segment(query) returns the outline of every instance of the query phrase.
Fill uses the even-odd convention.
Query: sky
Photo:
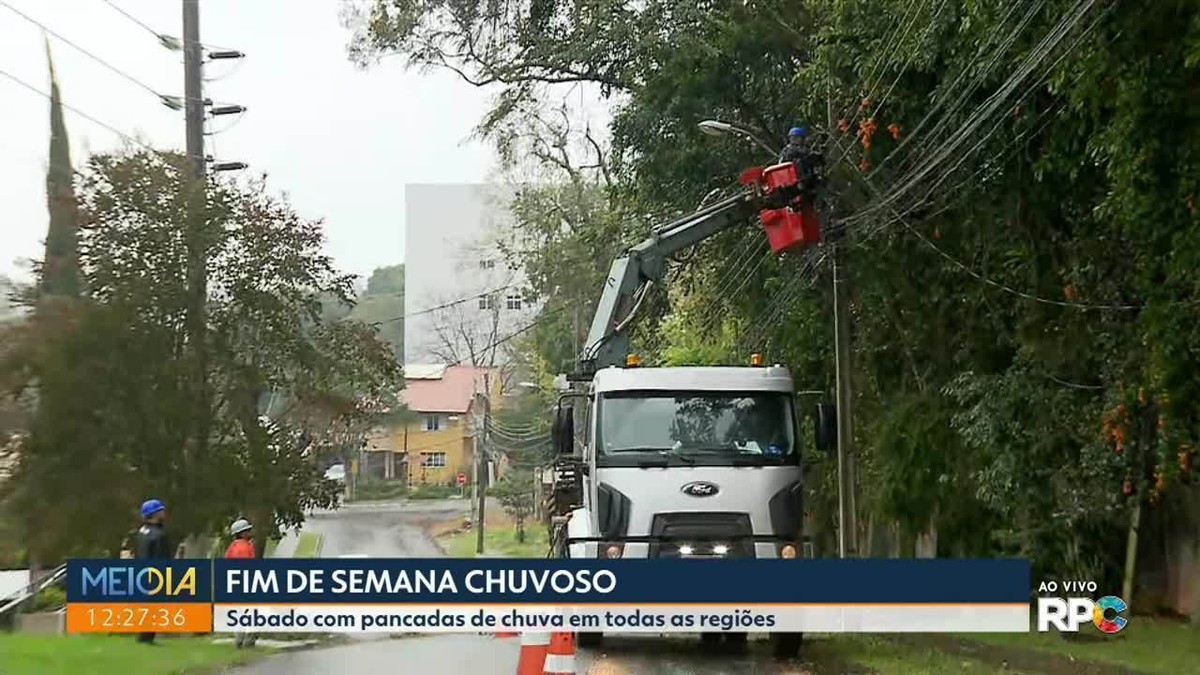
[[[211,47],[244,51],[243,62],[215,62],[206,67],[205,95],[218,104],[241,104],[249,110],[240,119],[216,118],[210,125],[207,152],[220,161],[243,161],[253,173],[266,172],[270,189],[286,194],[302,217],[324,218],[328,252],[342,270],[366,277],[374,267],[404,262],[404,184],[482,182],[494,174],[496,159],[490,148],[469,138],[494,93],[471,86],[450,72],[406,71],[397,58],[362,70],[349,61],[345,50],[351,36],[338,19],[342,0],[200,0],[200,40]],[[152,146],[183,150],[184,114],[163,106],[150,91],[183,96],[182,54],[162,48],[151,34],[101,0],[0,0],[0,232],[0,274],[28,280],[27,258],[40,258],[47,224],[45,181],[49,118],[49,100],[4,76],[5,72],[48,94],[49,80],[42,29],[3,6],[10,5],[149,87],[149,91],[50,35],[50,43],[64,103]],[[80,167],[88,154],[121,148],[121,136],[68,110],[66,117],[75,166]],[[180,0],[110,0],[161,34],[182,35]]]

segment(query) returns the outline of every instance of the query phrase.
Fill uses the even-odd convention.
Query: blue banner
[[[207,559],[191,560],[130,560],[95,559],[91,560],[69,560],[67,566],[67,602],[140,603],[166,603],[189,602],[210,603],[212,596],[212,561]]]
[[[213,561],[212,602],[227,604],[370,603],[471,603],[618,604],[622,603],[699,604],[952,604],[1029,603],[1030,594],[1030,563],[1026,560],[874,559],[830,560],[677,560],[655,559],[608,560],[450,559],[297,559],[223,560]]]

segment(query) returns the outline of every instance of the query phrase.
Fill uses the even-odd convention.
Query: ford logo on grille
[[[708,482],[698,481],[682,485],[681,492],[690,496],[697,497],[710,497],[715,495],[719,492],[719,488],[716,484]]]

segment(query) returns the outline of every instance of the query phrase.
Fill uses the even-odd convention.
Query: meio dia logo
[[[1038,631],[1078,632],[1081,625],[1091,622],[1103,633],[1114,634],[1123,629],[1128,623],[1128,605],[1121,598],[1114,596],[1105,596],[1097,600],[1081,597],[1038,597],[1037,602],[1037,623]],[[1094,582],[1064,581],[1061,585],[1064,593],[1095,593],[1098,585]],[[1054,581],[1041,583],[1038,593],[1057,593],[1060,585]]]
[[[171,568],[121,566],[115,565],[92,570],[86,568],[82,569],[82,590],[85,597],[94,596],[107,599],[126,598],[136,596],[156,596],[176,598],[195,597],[197,590],[197,573],[195,567],[188,567],[179,574],[180,570]]]

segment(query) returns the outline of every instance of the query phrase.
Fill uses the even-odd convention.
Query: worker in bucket
[[[142,518],[142,524],[135,534],[134,551],[134,558],[145,560],[160,560],[173,558],[172,549],[164,528],[166,516],[166,508],[162,501],[152,498],[142,503],[140,511]],[[149,644],[154,644],[155,638],[155,632],[143,632],[138,635],[137,642]]]
[[[229,531],[233,538],[225,553],[225,559],[252,559],[256,557],[254,543],[252,537],[252,526],[248,520],[241,518],[230,525]],[[238,648],[254,646],[255,636],[248,632],[238,632],[235,637],[235,644]]]
[[[780,152],[779,163],[795,163],[802,194],[806,202],[811,203],[815,196],[816,189],[820,181],[819,170],[823,162],[823,156],[810,147],[808,130],[804,127],[798,126],[789,130],[787,145]]]

